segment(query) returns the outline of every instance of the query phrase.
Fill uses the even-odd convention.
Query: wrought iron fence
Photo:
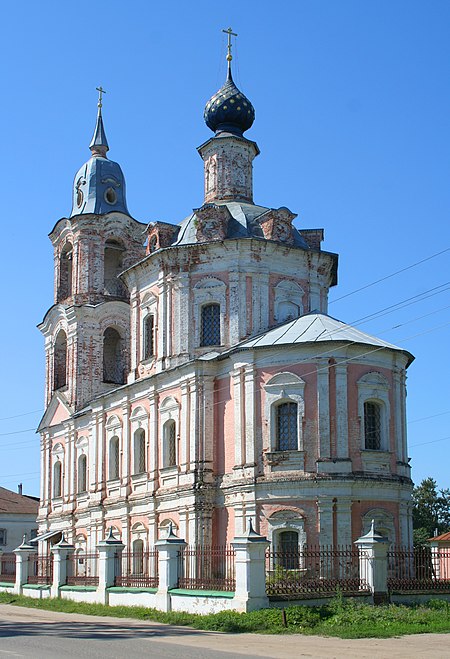
[[[419,591],[426,592],[445,591],[450,592],[450,548],[414,547],[416,548],[394,548],[388,552],[388,588],[390,592]]]
[[[53,555],[45,555],[31,554],[28,559],[28,583],[33,584],[48,585],[52,583],[53,575]]]
[[[178,579],[178,587],[186,589],[211,590],[234,592],[236,584],[235,575],[235,550],[228,546],[217,546],[195,547],[191,546],[183,549],[179,552]]]
[[[305,546],[301,548],[289,551],[277,551],[267,550],[266,555],[266,592],[269,597],[287,599],[300,599],[334,595],[338,592],[348,595],[365,594],[368,590],[368,585],[360,575],[359,564],[360,559],[358,550],[352,546]]]
[[[152,549],[145,552],[123,552],[122,555],[116,553],[115,562],[115,586],[158,588],[158,550]]]
[[[67,557],[67,584],[71,585],[97,586],[99,582],[98,571],[98,553],[83,553],[85,552],[72,554]]]
[[[16,558],[15,554],[11,553],[0,554],[0,582],[4,582],[11,583],[15,582],[16,568]]]

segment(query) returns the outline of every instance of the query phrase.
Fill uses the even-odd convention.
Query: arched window
[[[382,430],[381,419],[382,407],[379,403],[372,401],[366,401],[364,404],[364,426],[365,448],[369,450],[381,450],[382,446]]]
[[[279,559],[278,564],[280,565],[285,569],[297,569],[300,567],[299,544],[298,533],[295,531],[286,530],[281,532],[278,535],[277,550],[279,553]]]
[[[145,431],[142,429],[137,429],[134,434],[134,474],[144,473],[146,470],[145,439]]]
[[[105,330],[103,338],[103,381],[107,383],[120,384],[124,384],[125,380],[125,368],[123,354],[122,340],[120,334],[116,329],[110,327]]]
[[[151,313],[145,317],[144,324],[144,354],[143,356],[144,360],[151,358],[154,354],[154,317]]]
[[[120,469],[120,461],[119,438],[115,436],[110,439],[109,445],[109,480],[119,479]]]
[[[142,539],[137,539],[133,541],[132,550],[133,548],[133,558],[132,571],[133,575],[142,575],[144,571],[144,544]]]
[[[53,497],[62,497],[62,465],[60,461],[56,461],[54,465],[53,470]]]
[[[298,416],[297,403],[289,402],[285,402],[276,406],[276,416],[275,420],[276,426],[276,450],[280,451],[297,450],[298,448]]]
[[[60,255],[59,272],[58,293],[57,298],[58,302],[72,296],[72,267],[73,249],[71,243],[66,243]]]
[[[67,340],[66,333],[62,329],[57,333],[54,349],[54,389],[57,390],[67,385],[67,369],[66,365],[67,361]]]
[[[168,420],[164,426],[164,439],[163,462],[163,467],[170,467],[176,465],[176,424],[174,420]]]
[[[220,305],[216,303],[204,305],[201,310],[201,331],[200,346],[215,346],[221,344],[220,323]]]
[[[114,239],[106,240],[104,252],[104,286],[105,294],[115,297],[122,297],[126,296],[126,292],[122,283],[118,278],[118,276],[123,269],[123,257],[124,249],[120,242]]]
[[[81,454],[78,459],[77,480],[77,492],[82,493],[86,492],[87,488],[87,459],[85,454]]]

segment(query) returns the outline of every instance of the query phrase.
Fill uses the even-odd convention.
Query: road
[[[4,605],[0,605],[0,659],[16,658],[53,659],[69,658],[80,659],[135,659],[147,656],[158,659],[232,659],[254,659],[262,657],[280,659],[311,657],[315,659],[376,659],[419,658],[447,659],[450,655],[450,634],[424,634],[391,639],[366,639],[352,640],[294,635],[283,636],[248,634],[230,634],[203,632],[186,628],[125,619],[69,614]]]

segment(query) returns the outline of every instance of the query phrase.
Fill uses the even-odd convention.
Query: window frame
[[[221,326],[221,310],[220,303],[216,302],[208,302],[200,306],[200,342],[199,346],[203,348],[209,347],[210,348],[220,346],[222,345]],[[204,335],[205,333],[204,329],[205,321],[204,315],[207,309],[218,309],[217,318],[211,318],[210,320],[211,324],[215,324],[217,326],[213,329],[218,329],[218,342],[205,343]],[[216,338],[212,328],[211,327],[210,334],[215,338]]]
[[[298,415],[298,403],[290,399],[282,400],[274,403],[275,429],[275,435],[274,440],[275,450],[280,452],[291,451],[295,451],[299,450]],[[289,446],[286,448],[281,448],[282,440],[280,430],[280,412],[281,408],[287,408],[287,413],[288,425],[291,425],[289,421],[291,415],[295,420],[295,441],[291,447],[291,437],[288,438],[288,442]],[[290,412],[290,406],[294,406],[295,410],[293,416]]]
[[[268,421],[268,436],[266,444],[270,452],[277,453],[281,452],[298,453],[304,451],[303,436],[303,420],[305,413],[304,391],[306,384],[304,380],[295,374],[288,372],[280,372],[272,377],[263,387],[265,394],[265,416]],[[285,403],[293,403],[297,404],[297,448],[286,451],[280,451],[277,445],[277,407]]]
[[[389,430],[390,418],[390,402],[389,400],[390,388],[388,380],[379,371],[370,371],[362,376],[357,382],[358,394],[358,414],[360,422],[360,447],[362,451],[366,451],[375,454],[386,453],[390,451],[390,434]],[[365,425],[365,403],[377,403],[380,407],[380,449],[375,449],[366,446]]]

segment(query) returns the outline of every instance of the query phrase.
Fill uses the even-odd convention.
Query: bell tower
[[[39,327],[45,338],[46,362],[46,406],[57,392],[73,410],[79,409],[94,396],[125,383],[129,368],[129,353],[130,309],[128,292],[118,275],[146,255],[143,245],[145,225],[131,218],[126,204],[125,179],[119,164],[106,158],[109,147],[102,118],[102,99],[104,91],[100,86],[97,118],[93,137],[90,144],[91,157],[79,170],[74,178],[72,211],[69,217],[60,219],[49,235],[54,248],[54,304],[48,311]]]

